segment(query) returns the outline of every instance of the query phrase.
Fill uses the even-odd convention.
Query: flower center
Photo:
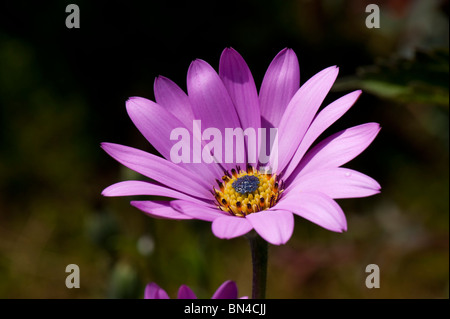
[[[240,177],[232,183],[232,186],[236,192],[242,195],[244,195],[248,193],[252,193],[257,190],[260,184],[260,179],[257,177],[253,175],[245,175],[241,177]]]
[[[214,191],[214,195],[219,209],[226,211],[235,216],[242,217],[246,215],[268,209],[274,206],[279,199],[282,192],[280,185],[275,174],[271,174],[260,172],[249,165],[245,172],[238,167],[231,170],[231,174],[227,171],[222,178],[222,181],[216,180],[219,186],[219,190],[213,187]]]

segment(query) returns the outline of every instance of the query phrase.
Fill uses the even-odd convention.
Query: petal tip
[[[298,61],[297,56],[294,50],[290,48],[286,47],[287,48],[283,48],[275,57],[272,62],[280,59],[285,60],[283,59],[291,60],[298,64]]]
[[[193,60],[190,65],[188,71],[192,69],[194,70],[204,65],[210,65],[207,62],[202,59],[198,58],[197,58]]]
[[[223,51],[222,53],[233,53],[237,52],[233,47],[229,46],[230,47],[226,47]]]
[[[143,100],[144,98],[136,96],[131,96],[130,98],[129,96],[125,103],[128,104],[134,102],[132,103],[136,103],[140,100]]]
[[[108,152],[107,150],[111,145],[111,143],[107,142],[102,142],[101,141],[100,146],[104,151]]]
[[[288,47],[283,48],[278,54],[280,55],[289,54],[290,54],[294,53],[295,55],[295,53],[294,50]]]
[[[140,109],[150,102],[152,102],[149,100],[141,97],[133,96],[127,99],[125,103],[126,109],[131,118],[131,116],[130,112],[132,113],[139,110]]]
[[[101,193],[101,195],[105,197],[109,197],[108,194],[108,189],[109,187],[105,188]]]

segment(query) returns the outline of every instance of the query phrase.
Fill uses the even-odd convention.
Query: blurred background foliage
[[[251,264],[249,248],[245,239],[219,240],[211,234],[209,223],[198,221],[173,221],[152,219],[129,205],[130,198],[102,198],[100,192],[110,184],[137,176],[101,151],[99,143],[105,141],[119,143],[154,152],[126,115],[124,102],[132,95],[153,99],[153,79],[160,74],[169,77],[184,88],[187,69],[192,59],[203,58],[217,69],[221,51],[229,45],[244,55],[258,86],[272,58],[284,47],[292,47],[299,57],[302,83],[318,71],[331,65],[340,66],[340,75],[324,105],[351,90],[362,88],[364,93],[352,109],[325,133],[329,133],[365,122],[378,121],[383,128],[374,143],[360,156],[347,165],[377,179],[383,187],[381,194],[370,198],[338,200],[348,217],[348,232],[341,234],[332,233],[297,217],[293,238],[285,245],[269,247],[268,298],[448,298],[449,132],[448,128],[449,102],[448,1],[393,0],[389,1],[331,0],[245,1],[168,3],[161,1],[79,1],[81,29],[67,29],[65,25],[67,1],[23,2],[1,2],[0,7],[0,298],[141,298],[146,282],[155,281],[173,297],[182,283],[190,285],[199,297],[208,298],[223,281],[231,279],[238,283],[240,295],[251,295]],[[380,29],[365,28],[366,6],[369,2],[379,4],[381,14]],[[81,268],[81,289],[67,289],[65,267],[73,262]],[[381,271],[381,289],[367,289],[365,267],[372,263],[378,264]]]

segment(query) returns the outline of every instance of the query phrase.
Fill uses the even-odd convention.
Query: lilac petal
[[[165,208],[170,207],[170,201],[130,201],[131,205],[137,207],[139,206],[144,208],[148,210],[155,209]]]
[[[260,99],[261,115],[268,123],[270,127],[279,127],[279,123],[284,112],[289,102],[300,86],[300,71],[297,57],[293,50],[286,48],[279,52],[269,66],[262,82],[259,97]]]
[[[145,287],[144,299],[170,299],[167,293],[155,283],[152,282],[152,283],[147,284],[146,289]]]
[[[192,219],[191,217],[183,214],[170,207],[170,202],[145,201],[131,201],[130,204],[135,207],[154,218],[170,219],[179,220],[185,220]]]
[[[237,299],[238,294],[238,290],[237,286],[235,282],[230,280],[227,280],[219,287],[211,298],[212,299]]]
[[[217,218],[223,216],[229,216],[228,213],[223,212],[216,208],[213,208],[209,206],[196,204],[191,202],[179,200],[171,201],[171,207],[184,214],[193,218],[208,221],[212,221]]]
[[[315,191],[323,193],[330,197],[335,199],[340,198],[353,198],[370,196],[380,192],[380,185],[372,178],[359,172],[345,168],[330,168],[332,169],[319,170],[313,171],[305,175],[299,176],[295,183],[290,185],[285,191],[285,195],[292,193],[298,193],[302,191]]]
[[[280,121],[278,132],[278,150],[271,154],[270,164],[277,172],[281,172],[289,162],[297,149],[299,145],[325,97],[331,88],[338,74],[338,68],[333,66],[319,72],[306,82],[296,93],[289,103]]]
[[[289,211],[276,210],[278,211],[267,210],[269,211],[264,211],[247,215],[246,217],[255,230],[263,239],[272,244],[276,245],[285,244],[289,240],[292,235],[294,226],[294,219],[292,213]]]
[[[378,123],[366,123],[336,133],[322,141],[309,151],[301,161],[295,172],[298,172],[298,176],[294,178],[294,180],[300,176],[317,169],[321,169],[338,167],[348,162],[357,156],[370,145],[380,130],[380,127]]]
[[[259,101],[257,90],[251,72],[242,56],[238,52],[231,48],[226,48],[222,53],[219,66],[219,74],[233,101],[240,120],[241,126],[244,131],[249,128],[255,131],[261,126],[261,121]],[[247,154],[248,163],[258,163],[258,143],[256,135],[254,145],[248,138],[245,142],[247,149],[252,154]]]
[[[315,118],[305,134],[299,146],[289,164],[286,168],[283,175],[286,181],[287,180],[307,151],[313,143],[321,134],[347,111],[354,104],[361,94],[361,90],[357,90],[346,95],[333,102],[323,109]]]
[[[188,70],[187,83],[188,94],[191,101],[195,118],[201,120],[202,128],[214,128],[219,130],[224,138],[225,135],[225,128],[229,128],[233,129],[241,127],[237,113],[230,96],[222,81],[219,76],[211,66],[207,62],[198,59],[192,62]],[[226,163],[223,157],[221,161],[226,169],[230,169],[235,166],[231,163]],[[222,154],[225,155],[225,143],[222,143]],[[240,148],[236,150],[240,152],[245,152],[245,150]]]
[[[191,288],[190,288],[186,285],[181,285],[178,291],[178,299],[197,299],[196,295],[195,294],[192,290]]]
[[[257,91],[252,74],[245,61],[238,52],[231,48],[226,48],[222,53],[220,60],[219,70],[219,74],[233,101],[240,120],[241,126],[244,130],[249,127],[256,129],[260,127],[260,113],[259,100]]]
[[[154,80],[154,90],[155,98],[156,102],[168,111],[180,121],[189,129],[192,128],[192,122],[194,119],[193,115],[192,108],[190,101],[186,93],[177,85],[169,79],[162,76],[160,76]]]
[[[170,160],[170,150],[174,143],[170,138],[172,130],[176,128],[184,127],[184,124],[176,118],[171,113],[161,106],[147,99],[139,97],[132,97],[127,100],[126,105],[127,111],[132,121],[146,139],[154,146],[156,150],[168,160]]]
[[[103,190],[102,195],[110,197],[117,196],[129,196],[142,195],[161,196],[185,200],[205,205],[206,203],[201,200],[188,195],[163,186],[157,185],[153,183],[142,181],[124,181],[112,185]]]
[[[190,134],[191,137],[194,138],[193,127],[195,118],[193,114],[191,102],[186,94],[182,89],[169,79],[161,76],[156,78],[154,84],[155,98],[158,103],[165,108],[181,121]],[[222,171],[216,163],[194,163],[180,163],[178,164],[205,177],[205,179],[213,183],[215,179],[222,174]],[[205,145],[206,141],[199,141],[199,143]],[[193,145],[190,145],[189,149],[193,152]]]
[[[149,153],[136,149],[130,147],[112,143],[102,143],[101,146],[108,154],[122,164],[135,171],[159,182],[167,186],[177,190],[191,195],[197,197],[205,199],[211,199],[211,195],[208,190],[210,186],[203,181],[199,176],[195,175],[171,162]]]
[[[183,108],[183,105],[172,105],[184,103],[185,108],[190,109],[189,101],[185,93],[174,84],[167,79],[161,79],[155,82],[155,88],[158,88],[158,95],[164,104],[163,106],[146,99],[138,97],[133,97],[128,100],[126,104],[128,113],[134,124],[144,136],[163,157],[171,161],[171,150],[177,141],[171,140],[171,134],[177,129],[185,129],[191,134],[188,136],[192,137],[193,115],[183,113],[175,115],[170,112],[165,106],[171,104],[173,108]],[[217,176],[221,171],[216,163],[207,164],[203,163],[184,163],[182,162],[177,165],[203,175],[206,180],[212,183]],[[191,138],[189,138],[189,150],[192,152]],[[178,88],[181,92],[174,88]]]
[[[253,228],[248,221],[244,218],[232,216],[222,216],[215,219],[212,223],[212,231],[215,236],[222,239],[229,239],[241,236],[247,233]]]
[[[292,192],[284,197],[276,205],[273,209],[288,210],[326,229],[337,232],[341,232],[347,230],[347,224],[345,216],[339,205],[332,199],[328,196],[319,192],[307,191],[301,191],[299,192]]]
[[[127,112],[135,125],[143,135],[163,157],[170,161],[171,159],[171,150],[177,141],[171,140],[171,134],[176,129],[185,128],[190,133],[189,137],[193,136],[192,131],[193,124],[192,122],[193,118],[192,114],[189,118],[184,117],[184,121],[189,120],[190,124],[187,125],[176,117],[162,106],[144,98],[136,97],[132,97],[126,102]],[[217,176],[221,171],[216,163],[212,163],[208,165],[204,163],[184,163],[182,162],[177,165],[203,175],[206,180],[212,183]],[[169,93],[164,90],[158,94],[164,96],[164,103],[170,103]],[[189,139],[189,148],[192,153],[193,142]],[[160,84],[154,85],[157,87],[163,86],[160,80]],[[185,100],[180,97],[179,104]]]

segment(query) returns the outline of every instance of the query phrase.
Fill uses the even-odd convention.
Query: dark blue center
[[[233,187],[235,191],[241,194],[251,193],[258,189],[260,183],[259,179],[255,176],[251,175],[246,175],[244,176],[239,178],[235,181],[232,184],[232,188]]]

